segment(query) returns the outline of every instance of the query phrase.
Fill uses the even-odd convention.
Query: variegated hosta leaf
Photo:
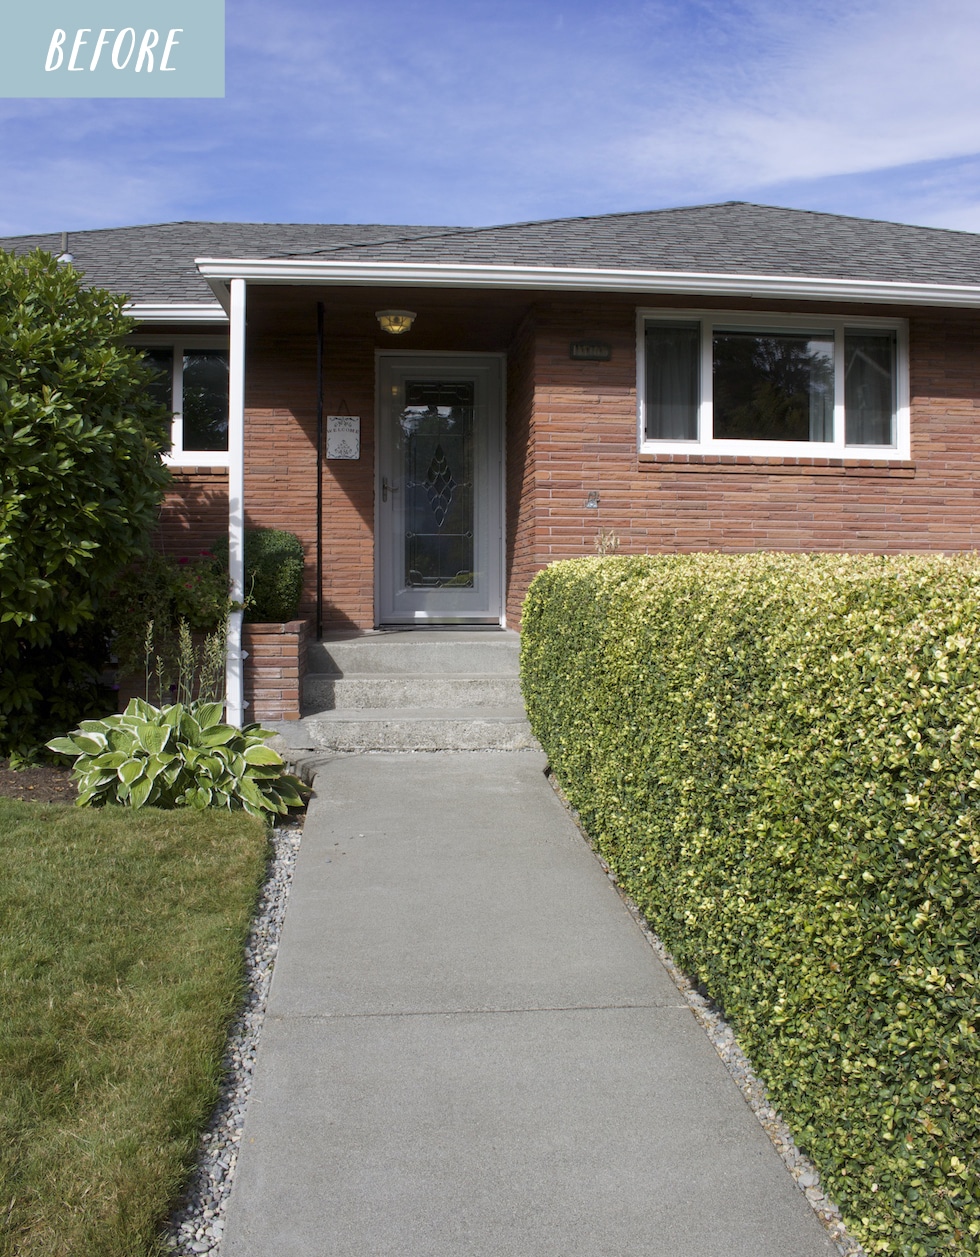
[[[148,766],[150,761],[146,760],[142,761],[134,759],[128,759],[119,765],[117,770],[120,780],[126,785],[131,787],[136,780],[142,775]]]
[[[69,737],[61,737],[50,740],[46,746],[57,753],[75,756],[81,754],[81,748],[77,746],[74,740]]]
[[[143,778],[134,783],[130,789],[129,800],[131,807],[138,808],[146,804],[153,788],[153,784],[149,779]]]
[[[138,740],[142,749],[150,755],[159,754],[166,748],[172,732],[169,727],[150,724],[146,724],[137,731]]]
[[[201,703],[195,708],[194,715],[201,730],[208,730],[219,725],[223,711],[222,704],[214,702],[212,703]]]
[[[248,765],[282,765],[282,758],[270,748],[261,744],[256,744],[246,748],[243,758]]]

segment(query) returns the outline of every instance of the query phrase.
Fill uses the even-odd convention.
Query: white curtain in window
[[[650,323],[646,332],[646,439],[651,440],[698,440],[698,388],[700,345],[700,332],[697,324],[677,325]]]
[[[834,402],[834,343],[832,338],[809,341],[808,346],[810,373],[809,402],[809,441],[814,442],[829,442],[833,440]]]
[[[845,440],[847,445],[894,446],[894,417],[896,397],[895,348],[896,340],[894,332],[848,330],[845,335]]]

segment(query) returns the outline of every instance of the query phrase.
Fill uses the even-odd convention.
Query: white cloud
[[[449,0],[358,0],[228,0],[228,98],[222,101],[0,102],[0,230],[35,230],[196,217],[353,221],[486,223],[738,198],[798,201],[812,190],[815,207],[919,221],[956,213],[971,223],[980,179],[952,167],[939,182],[893,176],[896,168],[980,152],[980,76],[974,71],[980,11],[973,0],[935,0],[928,13],[909,0],[822,0],[819,8],[769,0],[609,0],[600,13],[589,0],[469,0],[465,7]]]
[[[980,11],[972,0],[935,0],[929,10],[910,0],[893,0],[857,9],[849,16],[821,23],[810,13],[798,22],[792,40],[781,23],[777,57],[762,47],[749,68],[750,83],[718,66],[702,67],[703,96],[689,112],[668,99],[656,131],[630,144],[634,170],[650,164],[669,171],[673,183],[752,184],[886,168],[980,151],[980,81],[975,50],[980,39]]]

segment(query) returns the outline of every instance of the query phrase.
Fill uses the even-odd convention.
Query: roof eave
[[[227,292],[228,281],[237,278],[260,284],[467,288],[613,292],[786,299],[824,300],[980,308],[980,285],[795,276],[482,264],[390,262],[290,259],[238,259],[200,258],[195,263],[220,301]]]
[[[123,311],[135,320],[146,324],[180,323],[203,324],[211,325],[216,323],[227,324],[228,316],[222,306],[216,304],[186,303],[146,302],[133,301],[126,304]]]

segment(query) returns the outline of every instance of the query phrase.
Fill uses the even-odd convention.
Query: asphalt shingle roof
[[[214,301],[194,266],[195,257],[256,258],[338,258],[426,263],[463,263],[770,275],[980,285],[980,234],[912,226],[821,213],[734,202],[698,207],[522,223],[483,228],[363,225],[180,223],[70,233],[69,248],[89,283],[124,292],[137,301]],[[37,246],[60,253],[60,235],[0,238],[0,247],[21,253]]]
[[[411,238],[415,233],[450,233],[452,228],[368,225],[268,224],[187,222],[70,232],[67,245],[77,268],[85,273],[87,284],[127,294],[133,300],[143,302],[216,302],[211,289],[195,268],[195,257],[265,258],[298,255],[305,256],[394,238]],[[40,248],[57,256],[61,253],[61,233],[0,238],[0,249],[20,254]]]

